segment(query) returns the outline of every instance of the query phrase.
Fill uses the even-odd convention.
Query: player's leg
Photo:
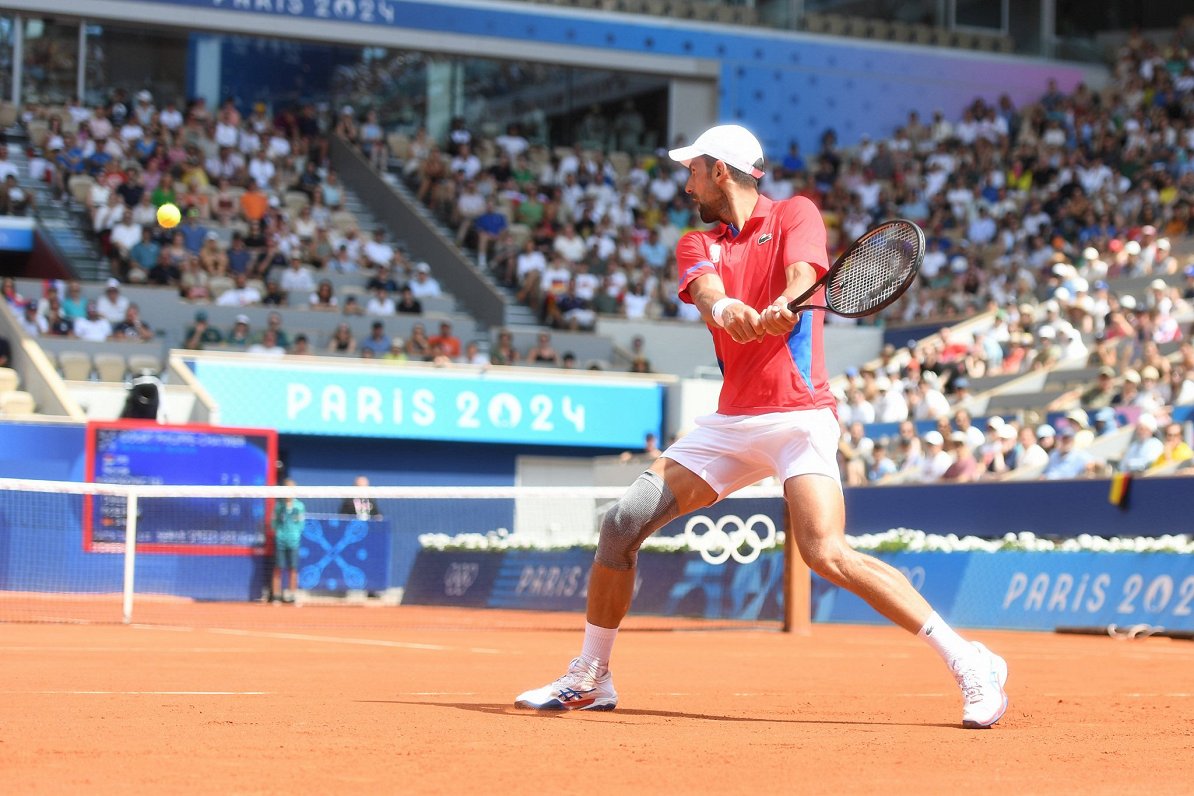
[[[588,623],[606,628],[617,628],[629,610],[634,587],[637,552],[644,540],[672,519],[713,503],[717,496],[716,491],[696,474],[672,459],[661,457],[628,489],[626,494],[605,515],[602,522],[599,545],[591,570],[588,591],[586,616]]]
[[[963,724],[967,727],[987,727],[999,720],[1006,708],[1008,699],[1002,688],[1007,676],[1006,663],[980,644],[967,642],[939,617],[900,571],[880,560],[854,550],[845,542],[843,493],[836,480],[819,474],[793,476],[785,481],[784,490],[791,520],[789,532],[795,540],[802,557],[812,570],[828,581],[857,595],[888,619],[925,640],[946,661],[962,689],[965,702]]]
[[[690,470],[673,460],[661,457],[629,487],[623,496],[603,517],[598,548],[588,582],[585,634],[581,654],[572,661],[566,674],[549,685],[523,693],[516,699],[515,706],[543,710],[612,710],[618,700],[608,665],[619,626],[629,609],[634,589],[637,552],[644,540],[675,517],[712,503],[717,497],[716,490]]]
[[[276,554],[273,567],[271,588],[270,597],[270,602],[276,602],[280,600],[282,595],[281,589],[282,579],[282,569],[280,560]]]

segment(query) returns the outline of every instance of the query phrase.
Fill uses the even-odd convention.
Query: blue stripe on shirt
[[[811,393],[812,387],[811,367],[812,363],[812,321],[806,322],[808,313],[802,313],[796,325],[787,337],[787,346],[794,364]]]

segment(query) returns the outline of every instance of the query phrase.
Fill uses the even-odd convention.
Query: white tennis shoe
[[[567,673],[549,685],[525,692],[517,697],[514,705],[520,708],[549,711],[578,710],[613,710],[617,703],[617,695],[612,682],[612,676],[608,668],[601,669],[578,658],[572,659]]]
[[[1005,660],[993,653],[980,642],[972,642],[978,654],[955,661],[951,668],[962,691],[964,701],[962,727],[968,729],[986,729],[998,722],[1005,712],[1009,701],[1004,688],[1008,675],[1008,668]]]

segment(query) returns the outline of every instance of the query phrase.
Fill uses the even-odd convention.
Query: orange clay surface
[[[511,707],[516,693],[555,679],[579,648],[582,616],[406,607],[176,605],[143,612],[155,625],[0,623],[0,788],[5,793],[171,794],[610,793],[971,793],[1173,794],[1194,792],[1194,643],[1154,638],[1140,641],[989,631],[971,633],[1009,660],[1011,706],[1002,723],[987,732],[960,730],[960,695],[945,668],[925,645],[896,628],[817,625],[804,637],[757,628],[708,630],[700,623],[632,617],[618,641],[613,668],[622,706],[612,713],[533,714]]]

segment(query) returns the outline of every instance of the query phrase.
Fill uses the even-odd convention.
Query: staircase
[[[539,325],[538,319],[531,309],[517,300],[514,290],[500,284],[487,269],[481,268],[478,263],[475,252],[462,248],[462,254],[482,280],[494,287],[501,296],[504,303],[505,324],[509,326],[518,325]],[[391,171],[382,175],[384,180],[416,207],[420,216],[428,226],[435,227],[448,239],[453,239],[456,231],[451,229],[422,204],[418,202],[414,194],[396,172]],[[349,192],[345,191],[345,200],[347,207]],[[355,213],[355,208],[348,207]]]
[[[21,187],[34,195],[36,202],[33,214],[44,235],[78,278],[85,280],[99,280],[109,276],[109,268],[91,231],[91,221],[85,207],[68,194],[55,196],[53,190],[44,183],[34,183],[29,179],[28,156],[29,139],[23,129],[15,127],[5,131],[9,146],[9,159],[19,170]]]

